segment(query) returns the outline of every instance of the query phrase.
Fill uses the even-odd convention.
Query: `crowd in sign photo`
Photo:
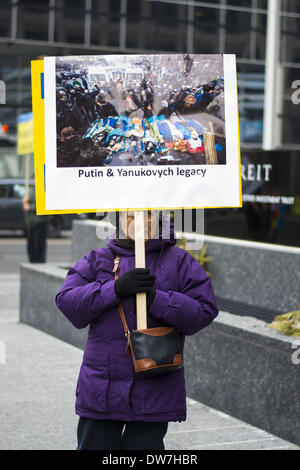
[[[184,55],[123,56],[84,56],[56,58],[56,117],[57,139],[57,167],[165,165],[226,164],[226,150],[224,112],[224,85],[222,56],[193,56]]]

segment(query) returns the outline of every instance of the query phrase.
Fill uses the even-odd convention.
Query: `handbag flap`
[[[153,336],[163,336],[171,332],[171,331],[175,329],[172,327],[157,327],[153,328],[143,329],[134,330],[134,331],[142,333],[146,335]]]

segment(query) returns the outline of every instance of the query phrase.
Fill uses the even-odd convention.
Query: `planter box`
[[[300,343],[299,338],[282,335],[275,330],[269,328],[265,322],[249,317],[241,317],[220,311],[219,315],[209,327],[186,339],[185,355],[184,359],[186,366],[186,381],[188,396],[289,441],[300,444],[300,362]]]
[[[207,247],[207,254],[213,258],[209,266],[212,284],[218,301],[219,308],[234,313],[253,316],[271,322],[276,314],[295,310],[300,301],[298,273],[300,272],[300,248],[286,247],[262,243],[243,241],[219,237],[205,236],[204,242]],[[100,247],[106,247],[109,235],[113,232],[112,226],[104,221],[73,221],[73,235],[72,258],[74,263],[82,257],[92,249]],[[204,240],[199,235],[183,234],[188,240],[195,239]],[[179,239],[182,232],[177,232]],[[195,253],[200,251],[195,249]]]
[[[67,271],[66,267],[52,264],[38,264],[22,263],[21,268],[20,309],[20,321],[43,331],[75,346],[83,349],[86,341],[87,333],[87,328],[81,329],[76,329],[62,313],[57,308],[55,302],[55,297],[66,277]]]

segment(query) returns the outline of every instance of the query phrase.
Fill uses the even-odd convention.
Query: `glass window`
[[[7,46],[2,49],[0,64],[0,79],[4,81],[6,85],[6,104],[0,106],[0,121],[5,123],[9,126],[9,135],[15,135],[16,131],[16,114],[22,112],[17,108],[22,105],[21,95],[22,91],[23,73],[23,68],[24,64],[21,57],[18,58],[13,56],[14,55],[9,56],[9,49]]]
[[[85,8],[85,0],[64,0],[64,7],[65,17],[70,18],[78,18],[82,17],[83,14],[84,16]]]
[[[6,37],[10,36],[11,31],[11,6],[9,1],[5,1],[7,2],[1,2],[0,5],[0,37]]]
[[[162,35],[158,37],[159,36],[153,35],[151,38],[150,34],[146,40],[146,41],[145,45],[147,49],[158,51],[169,51],[171,52],[175,51],[175,47],[176,45],[172,40],[171,38],[166,36],[164,38]],[[153,27],[152,31],[155,28]]]
[[[30,64],[29,66],[26,60],[21,70],[22,78],[22,89],[18,92],[22,95],[21,96],[22,107],[28,107],[30,111],[32,106],[31,87],[31,69]]]
[[[300,178],[300,151],[282,151],[270,152],[241,150],[243,198],[243,207],[235,209],[215,209],[205,210],[205,234],[225,237],[236,238],[268,243],[275,243],[294,246],[300,246],[299,230],[300,216],[300,195],[298,182]]]
[[[251,14],[238,11],[226,11],[226,40],[225,53],[233,53],[242,58],[249,58],[250,54],[250,44],[251,18]]]
[[[31,111],[32,102],[31,93],[31,60],[37,59],[41,54],[56,55],[61,55],[61,50],[53,48],[48,48],[44,46],[39,46],[20,44],[16,44],[13,46],[3,44],[1,49],[0,60],[0,80],[4,81],[6,85],[6,104],[0,106],[0,122],[4,123],[8,125],[8,134],[9,138],[5,146],[16,146],[13,138],[16,134],[17,115]]]
[[[0,178],[11,177],[17,177],[20,173],[20,164],[22,161],[18,155],[16,155],[15,145],[13,143],[9,148],[7,142],[3,142],[2,137],[0,140]],[[1,147],[4,143],[5,147]],[[0,119],[1,121],[1,116]]]
[[[257,0],[257,8],[267,10],[268,6],[268,0]]]
[[[91,17],[93,21],[98,21],[99,18],[101,13],[100,14],[100,10],[101,4],[99,7],[97,0],[92,0],[91,13]]]
[[[238,33],[242,31],[247,31],[250,29],[251,23],[251,15],[248,13],[237,11],[233,11],[227,10],[226,15],[226,29],[228,33]]]
[[[227,5],[228,7],[232,6],[247,7],[252,7],[252,0],[228,0]]]
[[[267,9],[268,5],[268,0],[255,0],[257,1],[249,0],[229,0],[227,1],[227,5],[230,9],[230,6],[241,7],[248,8]]]
[[[255,19],[256,23],[256,26],[252,29],[251,34],[255,34],[255,57],[252,57],[260,60],[264,60],[265,58],[265,49],[266,43],[265,45],[266,37],[266,25],[267,15],[265,14],[257,14]]]
[[[218,24],[218,10],[209,8],[203,8],[195,7],[194,10],[194,27],[197,28],[211,32],[217,28]]]
[[[24,184],[14,184],[11,189],[10,193],[10,197],[13,198],[23,198],[25,195],[25,188]]]
[[[68,42],[73,43],[82,44],[84,40],[84,32],[85,0],[57,0],[55,6],[55,40],[59,42]]]
[[[49,0],[40,0],[37,2],[36,2],[33,0],[18,0],[18,6],[24,8],[28,11],[33,11],[31,12],[38,11],[39,11],[41,7],[46,8],[50,7],[49,6]]]
[[[0,184],[0,198],[7,198],[8,196],[8,185]]]
[[[240,129],[240,135],[241,143],[253,144],[262,142],[263,132],[263,116],[264,94],[264,68],[261,66],[254,66],[242,64],[238,64],[238,72],[237,76],[238,80],[238,95],[239,107]]]
[[[281,5],[281,11],[284,12],[300,13],[300,7],[299,0],[282,0]]]
[[[109,20],[111,23],[115,23],[120,21],[120,0],[110,0],[109,3]]]
[[[113,31],[109,34],[108,39],[108,45],[114,47],[118,47],[119,45],[119,32],[118,30],[114,33]]]
[[[151,10],[152,10],[151,16],[153,20],[153,21],[157,22],[160,26],[169,27],[176,27],[177,13],[177,5],[169,4],[171,3],[166,4],[157,2],[158,3],[153,3],[152,6]]]
[[[218,40],[219,26],[221,26],[219,23],[219,11],[216,9],[194,7],[194,53],[200,53],[207,54],[218,53]]]
[[[130,22],[136,22],[138,21],[140,17],[140,13],[141,3],[139,0],[132,0],[128,2],[127,3],[127,21]]]
[[[40,40],[48,40],[48,24],[49,2],[44,0],[35,3],[32,1],[22,0],[18,2],[18,17],[17,34],[19,38],[31,39]],[[37,20],[37,16],[38,14],[38,22]]]
[[[112,0],[114,1],[100,2],[100,1],[93,3],[93,8],[91,18],[91,44],[108,45],[108,46],[119,47],[119,32],[121,15],[120,14],[120,0]]]
[[[163,51],[184,51],[186,47],[186,10],[184,6],[181,6],[166,4],[155,3],[151,5],[150,15],[143,18],[141,34],[137,34],[136,30],[128,28],[128,42],[133,43],[134,35],[138,38],[139,44],[144,44],[144,48],[152,50]],[[181,15],[177,15],[179,11]]]
[[[300,125],[300,83],[299,74],[300,70],[296,68],[284,68],[283,71],[284,75],[283,82],[282,98],[283,102],[281,115],[281,122],[282,126],[281,130],[282,136],[282,144],[300,144],[300,135],[299,131]]]
[[[283,62],[295,63],[299,63],[300,59],[300,43],[299,39],[300,31],[300,18],[292,18],[283,16],[281,19],[281,39],[282,43],[281,52],[281,58]]]

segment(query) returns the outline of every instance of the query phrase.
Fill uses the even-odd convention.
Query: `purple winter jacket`
[[[76,390],[76,413],[81,416],[102,420],[106,419],[126,421],[184,421],[186,417],[186,394],[183,368],[162,376],[144,378],[135,376],[131,357],[126,356],[125,349],[127,344],[118,307],[120,300],[116,295],[114,288],[113,260],[116,255],[120,255],[119,276],[135,267],[134,251],[117,246],[111,237],[106,248],[92,250],[70,269],[66,279],[56,297],[56,304],[76,328],[83,328],[89,325],[89,330]],[[175,241],[171,235],[170,239],[152,239],[146,242],[146,265],[156,276],[156,297],[148,313],[148,328],[170,325],[177,328],[180,333],[180,346],[183,353],[185,335],[191,335],[205,327],[217,316],[218,312],[214,295],[209,278],[198,262],[186,251],[175,246]],[[121,299],[129,329],[136,329],[135,296]]]

